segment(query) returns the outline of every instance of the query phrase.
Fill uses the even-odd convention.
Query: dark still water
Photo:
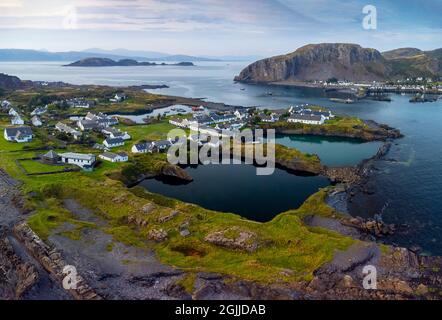
[[[378,151],[382,144],[382,142],[373,142],[363,143],[360,141],[351,139],[333,138],[326,138],[314,136],[280,135],[276,137],[276,143],[300,150],[305,153],[316,154],[320,157],[322,163],[328,166],[351,166],[360,163],[362,160],[370,158]]]
[[[151,192],[158,193],[170,197],[176,198],[186,202],[197,204],[205,208],[225,212],[232,212],[252,220],[265,222],[271,220],[275,215],[288,210],[297,208],[312,194],[318,191],[318,189],[330,185],[325,177],[302,177],[293,175],[277,168],[272,176],[257,176],[255,167],[251,165],[241,165],[202,165],[186,168],[187,172],[194,178],[193,182],[183,185],[175,185],[156,179],[144,180],[141,185]]]

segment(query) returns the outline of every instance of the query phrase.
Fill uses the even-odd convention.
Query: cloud
[[[442,23],[439,16],[442,9],[441,0],[428,0],[424,2],[417,0],[390,1],[384,0],[291,0],[0,0],[0,36],[3,46],[10,46],[8,42],[23,47],[29,45],[34,38],[38,47],[59,48],[64,45],[70,51],[75,38],[77,48],[100,45],[107,47],[134,46],[140,49],[146,46],[167,51],[174,46],[180,50],[202,50],[209,51],[222,50],[225,54],[239,50],[247,54],[267,52],[284,53],[306,43],[319,42],[353,42],[372,47],[381,48],[396,46],[410,46],[433,47],[440,46]],[[362,8],[369,2],[378,8],[378,30],[368,32],[362,29]],[[59,34],[60,41],[52,40],[51,34]],[[45,43],[41,40],[44,35],[48,35]],[[25,42],[23,36],[29,36]]]
[[[143,31],[148,30],[159,30],[176,32],[217,28],[223,30],[244,29],[245,27],[254,28],[254,32],[259,32],[265,29],[280,29],[313,21],[294,10],[274,0],[194,0],[190,1],[172,0],[79,0],[75,1],[63,0],[56,1],[44,0],[23,0],[21,7],[9,6],[0,12],[0,18],[11,18],[6,27],[5,23],[0,24],[0,28],[58,29],[71,13],[75,9],[78,29]]]
[[[0,8],[18,8],[23,6],[23,4],[21,0],[2,0],[0,3]]]

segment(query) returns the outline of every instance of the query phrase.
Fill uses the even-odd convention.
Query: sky
[[[305,44],[327,42],[351,42],[383,51],[400,47],[416,47],[427,50],[442,47],[442,0],[374,0],[370,1],[352,0],[0,0],[0,48],[43,49],[51,51],[76,51],[91,48],[114,49],[118,48],[204,56],[243,55],[267,56],[291,52]],[[373,5],[377,12],[377,29],[363,29],[363,8],[367,5]]]

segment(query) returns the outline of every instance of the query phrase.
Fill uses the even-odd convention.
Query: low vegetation
[[[144,173],[159,173],[167,163],[164,154],[142,155],[132,156],[128,163],[102,163],[94,172],[65,172],[52,175],[28,176],[21,170],[16,160],[34,157],[38,150],[29,151],[30,148],[41,148],[49,144],[49,137],[41,134],[31,144],[13,144],[0,139],[0,167],[12,176],[22,182],[22,192],[26,195],[27,207],[34,211],[29,220],[30,226],[44,239],[55,233],[74,239],[80,239],[83,228],[99,228],[113,236],[113,240],[137,247],[150,248],[155,251],[161,262],[193,272],[215,272],[245,279],[267,283],[288,282],[311,279],[316,269],[333,258],[337,251],[347,249],[355,240],[317,228],[312,230],[303,224],[302,217],[308,213],[334,215],[334,211],[323,202],[326,190],[308,199],[301,208],[282,213],[266,224],[247,220],[235,214],[217,212],[148,192],[140,187],[129,189],[124,184]],[[135,141],[146,139],[163,138],[171,126],[164,121],[156,124],[128,126],[120,125],[121,129],[129,132]],[[64,207],[63,199],[73,199],[107,221],[106,226],[99,226],[80,220]],[[230,229],[226,236],[231,240],[243,234],[254,235],[247,240],[254,250],[243,250],[240,242],[234,250],[206,241],[207,235]],[[286,161],[296,159],[300,162],[315,166],[321,166],[317,156],[300,153],[299,151],[279,146],[276,150],[277,157]],[[27,161],[20,163],[31,172],[48,169],[45,165]],[[194,279],[190,276],[180,282],[187,292],[192,290]],[[72,88],[60,89],[60,95],[79,95]],[[80,145],[69,145],[69,149],[76,148],[83,151],[98,152]],[[126,108],[138,108],[137,102],[129,100]],[[152,234],[162,235],[155,241],[151,241]],[[87,91],[79,91],[89,98],[95,93],[88,95]],[[15,94],[18,100],[24,97]],[[183,228],[188,232],[183,236]],[[103,106],[103,111],[110,110]],[[110,244],[108,250],[113,250]]]

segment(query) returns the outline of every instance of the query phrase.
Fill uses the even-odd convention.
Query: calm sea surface
[[[291,104],[314,103],[326,106],[337,112],[386,123],[399,129],[405,134],[405,138],[398,140],[388,156],[389,161],[378,162],[375,180],[377,189],[373,200],[360,205],[360,216],[367,216],[380,212],[386,222],[411,225],[407,233],[397,233],[392,240],[402,245],[418,244],[425,250],[434,254],[442,254],[442,124],[442,99],[435,103],[413,104],[408,102],[410,96],[392,95],[393,102],[364,101],[350,105],[337,104],[329,102],[322,92],[312,89],[304,89],[236,84],[231,80],[247,63],[232,62],[200,63],[195,67],[160,66],[150,67],[74,68],[61,67],[61,63],[9,63],[0,63],[0,72],[18,76],[23,79],[53,81],[62,81],[78,84],[100,84],[120,86],[146,84],[166,84],[171,88],[151,91],[165,94],[204,98],[213,101],[237,105],[273,108],[285,107]],[[352,142],[335,140],[298,137],[280,137],[279,141],[307,152],[318,153],[324,162],[331,165],[351,164],[371,155],[376,151],[377,144],[356,144]],[[206,203],[214,203],[220,199],[227,203],[231,199],[232,205],[224,209],[232,212],[235,207],[242,210],[244,204],[255,198],[256,190],[262,186],[263,192],[268,194],[265,202],[279,204],[273,197],[275,190],[265,189],[266,182],[241,184],[234,178],[238,176],[255,182],[246,172],[239,172],[207,167],[201,170],[202,174],[220,179],[220,172],[231,177],[227,184],[231,188],[225,191],[230,197],[222,198],[216,197]],[[293,181],[286,181],[285,173],[278,173],[280,184],[293,191],[284,196],[294,200],[287,201],[290,207],[295,207],[301,203],[301,199],[309,194],[322,184],[321,180],[315,181],[308,177],[291,177]],[[237,196],[239,188],[251,188],[246,200]],[[270,207],[261,213],[275,214]],[[190,173],[198,178],[200,168]],[[178,190],[177,186],[168,186],[169,189]],[[244,208],[244,215],[251,211]],[[272,183],[269,179],[270,184],[279,185],[278,181]],[[182,187],[191,188],[192,183]],[[184,194],[190,191],[183,191],[179,194]],[[194,186],[199,183],[195,179]]]

